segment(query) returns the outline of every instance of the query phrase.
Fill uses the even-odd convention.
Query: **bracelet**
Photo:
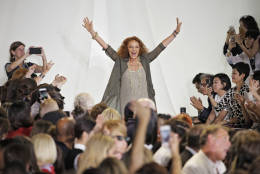
[[[98,34],[96,31],[92,37],[93,40],[95,40]]]
[[[178,33],[175,29],[173,33],[172,33],[175,38],[178,34]]]
[[[42,79],[46,76],[42,74],[40,76]]]

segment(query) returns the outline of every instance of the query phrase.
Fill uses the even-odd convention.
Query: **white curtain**
[[[151,65],[152,77],[156,95],[158,111],[163,113],[178,114],[180,107],[187,107],[187,112],[196,116],[196,111],[190,104],[189,97],[193,95],[201,97],[205,106],[207,106],[206,98],[198,94],[191,82],[193,77],[199,72],[214,73],[224,72],[230,75],[231,69],[225,60],[222,51],[228,27],[233,24],[238,31],[239,20],[241,16],[249,14],[255,17],[259,24],[260,16],[260,0],[254,0],[184,0],[180,1],[174,0],[133,0],[129,1],[123,0],[35,0],[0,0],[0,39],[1,72],[0,79],[2,85],[7,80],[3,64],[9,61],[8,49],[11,43],[18,40],[24,42],[27,48],[31,46],[42,46],[45,50],[48,59],[56,63],[43,82],[50,82],[56,74],[61,74],[67,77],[68,81],[62,89],[62,93],[65,97],[65,109],[70,111],[73,107],[73,102],[75,95],[81,92],[89,92],[98,103],[101,99],[114,63],[106,56],[100,47],[81,26],[83,18],[87,16],[94,21],[94,27],[100,36],[116,50],[124,38],[135,35],[142,39],[146,46],[151,50],[156,46],[176,28],[176,17],[179,17],[183,24],[180,34]],[[32,56],[25,60],[41,64],[41,57]]]

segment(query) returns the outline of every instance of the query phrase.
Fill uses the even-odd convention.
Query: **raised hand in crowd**
[[[61,89],[62,86],[67,82],[67,78],[64,76],[57,74],[55,77],[55,78],[51,84],[56,87],[60,89]]]
[[[182,167],[179,147],[180,141],[179,136],[178,138],[178,134],[171,132],[171,136],[169,140],[169,143],[172,155],[172,165],[170,166],[173,166],[171,170],[171,174],[180,174],[181,172]]]
[[[136,115],[138,119],[138,124],[136,132],[136,135],[134,139],[132,151],[131,156],[131,162],[130,166],[129,171],[130,174],[134,174],[136,170],[140,168],[143,164],[144,161],[143,160],[144,153],[143,152],[145,140],[145,137],[149,120],[150,120],[151,112],[152,111],[148,108],[142,106],[142,104],[136,101],[135,101],[131,103],[131,109]]]

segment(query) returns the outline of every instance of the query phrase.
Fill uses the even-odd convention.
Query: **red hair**
[[[175,119],[183,121],[189,124],[191,128],[192,126],[192,121],[191,117],[187,114],[180,114],[176,116]]]
[[[134,40],[135,41],[139,43],[140,49],[138,57],[139,56],[145,54],[149,51],[148,50],[141,40],[137,37],[135,36],[131,36],[133,37],[129,37],[124,40],[119,48],[117,52],[120,57],[123,58],[127,58],[129,57],[128,48],[128,44],[129,42]]]

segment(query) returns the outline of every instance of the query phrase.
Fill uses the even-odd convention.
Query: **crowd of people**
[[[194,77],[192,81],[199,93],[207,97],[208,104],[203,105],[201,99],[194,96],[190,97],[191,104],[198,112],[197,117],[190,117],[185,111],[177,115],[164,114],[156,108],[149,64],[176,38],[180,31],[182,24],[177,17],[177,28],[153,50],[150,53],[140,39],[136,37],[132,37],[125,39],[117,52],[106,43],[94,30],[92,21],[85,17],[82,25],[102,47],[115,64],[101,103],[95,103],[90,93],[80,93],[75,98],[73,111],[64,111],[64,97],[61,92],[62,87],[67,81],[66,77],[57,74],[50,84],[40,82],[53,66],[54,62],[48,62],[42,47],[31,47],[25,52],[25,44],[19,41],[12,43],[10,47],[10,62],[4,66],[9,80],[0,89],[0,97],[1,101],[0,114],[0,173],[7,174],[39,174],[43,173],[56,174],[74,173],[79,174],[188,174],[221,174],[225,173],[236,174],[260,174],[260,52],[259,47],[260,41],[259,30],[256,20],[251,16],[243,16],[240,20],[239,34],[232,27],[228,30],[223,52],[232,69],[231,80],[227,74],[221,72],[217,74],[199,73]],[[26,58],[33,54],[42,57],[42,66],[30,62],[26,62]]]

